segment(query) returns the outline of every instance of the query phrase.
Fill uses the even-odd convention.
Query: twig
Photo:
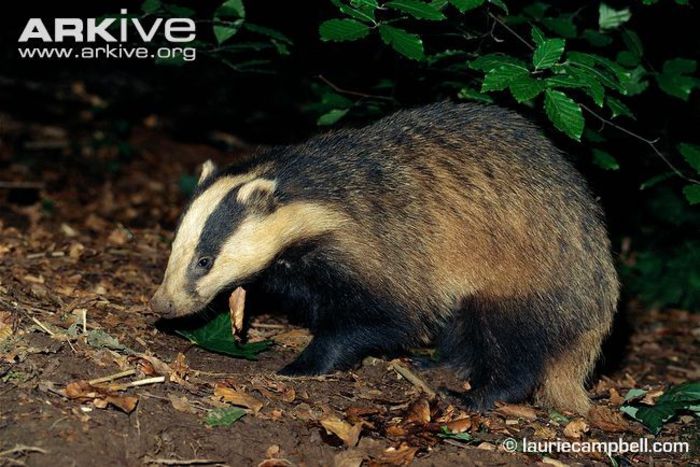
[[[110,389],[119,390],[134,387],[165,382],[165,376],[156,376],[158,377],[153,377],[140,380],[134,381],[128,383],[115,385],[110,385]]]
[[[277,329],[284,329],[290,326],[284,324],[264,323],[251,323],[251,327],[256,328]]]
[[[30,446],[18,444],[12,448],[4,451],[0,451],[0,457],[5,457],[9,455],[21,453],[28,453],[35,452],[45,454],[49,452],[42,448],[35,446]]]
[[[527,47],[532,51],[536,48],[510,27],[498,17],[489,11],[488,15],[505,29],[518,39]]]
[[[318,78],[338,93],[356,96],[358,97],[369,98],[381,99],[391,101],[395,100],[387,96],[375,95],[344,89],[339,87],[330,81],[322,75],[318,75]]]
[[[55,337],[55,333],[49,329],[42,323],[36,318],[34,316],[28,315],[33,322],[35,323],[43,330],[52,337]]]
[[[401,376],[412,384],[420,389],[432,398],[436,396],[436,392],[421,378],[406,367],[396,362],[392,362],[390,366],[392,368]]]
[[[653,151],[677,176],[691,183],[700,184],[700,181],[687,176],[680,171],[656,146],[658,139],[652,140],[643,137],[603,117],[595,112],[587,106],[583,104],[579,104],[583,109],[596,118],[604,125],[609,125],[621,132],[627,134],[627,135],[647,144]]]
[[[143,461],[148,464],[171,465],[196,465],[217,464],[221,464],[225,461],[214,459],[182,459],[158,458],[145,457]]]
[[[128,376],[134,375],[137,371],[134,369],[130,369],[121,372],[106,376],[98,378],[88,381],[89,384],[94,385],[111,381],[122,378]]]
[[[603,125],[608,125],[623,133],[648,145],[657,156],[680,178],[690,183],[700,184],[700,180],[695,179],[687,176],[680,171],[656,146],[658,139],[654,140],[649,139],[642,136],[605,118],[584,104],[579,104],[581,108],[600,121]],[[497,16],[489,11],[488,15],[521,42],[530,50],[535,50],[535,47],[528,41],[511,28]]]

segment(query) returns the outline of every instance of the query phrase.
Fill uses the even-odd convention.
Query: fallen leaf
[[[362,423],[357,423],[352,425],[334,416],[329,416],[320,420],[321,425],[326,429],[326,431],[335,435],[342,440],[347,447],[353,447],[358,443],[362,427]]]
[[[523,419],[533,421],[537,419],[537,415],[534,409],[523,405],[507,404],[503,404],[498,406],[495,411],[500,414],[509,417],[514,417]]]
[[[472,426],[472,422],[470,418],[459,418],[461,419],[454,420],[450,422],[446,425],[450,432],[455,433],[462,433],[468,431]]]
[[[196,414],[197,411],[188,399],[184,396],[177,397],[171,393],[168,397],[172,405],[176,410],[180,412],[192,414]]]
[[[588,419],[593,426],[607,432],[617,432],[628,431],[629,426],[620,413],[616,411],[612,411],[610,408],[602,406],[593,406],[588,413]]]
[[[616,389],[611,387],[609,390],[609,399],[611,404],[615,406],[617,406],[621,405],[624,401],[624,399],[619,393]]]
[[[236,407],[227,407],[225,408],[219,408],[210,410],[205,419],[205,423],[211,427],[222,426],[229,426],[231,425],[246,415],[246,410]]]
[[[564,435],[569,438],[581,438],[581,436],[589,431],[589,425],[582,419],[577,419],[570,422],[565,426],[564,431]]]
[[[232,334],[236,338],[243,329],[246,292],[242,287],[238,287],[230,294],[228,302],[232,328]]]
[[[292,329],[292,330],[272,336],[272,339],[278,344],[287,347],[298,349],[302,348],[308,345],[312,337],[308,330],[304,329]]]
[[[385,450],[384,452],[376,462],[380,464],[399,465],[408,465],[412,463],[418,450],[416,447],[412,447],[405,443],[403,443],[397,448],[391,447]]]
[[[496,446],[494,444],[487,442],[483,442],[476,446],[477,448],[478,449],[491,451],[495,451],[496,450]]]
[[[11,337],[14,331],[14,321],[13,314],[9,312],[4,311],[0,311],[0,344]]]
[[[82,379],[68,384],[63,392],[67,398],[85,402],[90,400],[96,408],[104,409],[111,405],[121,410],[126,413],[131,413],[135,408],[139,401],[138,397],[133,396],[123,395],[104,387],[92,385]]]
[[[243,392],[217,383],[214,389],[214,396],[219,398],[224,401],[234,405],[250,409],[255,413],[258,413],[262,408],[264,403],[254,397]]]
[[[408,414],[405,421],[408,423],[415,423],[423,425],[429,423],[431,419],[429,402],[426,398],[421,398],[415,402],[410,406],[408,410]]]

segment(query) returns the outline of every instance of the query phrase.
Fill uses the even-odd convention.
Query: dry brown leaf
[[[131,413],[135,408],[139,401],[138,397],[119,394],[104,387],[94,386],[83,380],[68,383],[64,391],[64,395],[70,399],[84,401],[92,401],[95,407],[102,409],[107,408],[109,404],[118,408],[126,413]]]
[[[8,339],[13,335],[14,329],[14,321],[13,314],[9,312],[4,311],[0,311],[0,343],[1,343]]]
[[[329,416],[320,420],[321,425],[326,429],[326,431],[335,435],[340,438],[347,447],[353,447],[358,443],[362,427],[362,423],[357,423],[352,425],[334,416]]]
[[[564,435],[569,438],[581,438],[581,436],[589,431],[589,425],[582,419],[577,419],[568,423],[564,429]]]
[[[461,418],[450,422],[446,425],[449,430],[453,433],[462,433],[468,431],[472,426],[472,422],[470,418]]]
[[[198,412],[188,399],[184,396],[178,397],[171,393],[168,397],[172,405],[176,410],[180,412],[192,414],[196,414]]]
[[[478,446],[477,444],[477,449],[492,451],[494,451],[496,450],[496,446],[494,444],[487,442],[481,442]]]
[[[398,466],[405,465],[412,463],[418,450],[418,448],[410,446],[403,442],[398,448],[391,447],[384,451],[384,452],[376,462],[381,465],[382,464],[394,465]]]
[[[607,432],[619,432],[626,431],[630,428],[628,424],[619,412],[610,410],[610,408],[602,406],[593,406],[588,413],[588,419],[593,426]]]
[[[538,424],[532,424],[531,426],[535,429],[534,434],[534,438],[548,439],[552,439],[556,438],[557,432],[552,428],[547,426],[543,426]]]
[[[553,465],[557,467],[568,467],[568,464],[566,464],[558,460],[548,457],[544,456],[541,461],[542,463],[550,465]]]
[[[356,449],[352,449],[350,450],[346,450],[339,453],[334,456],[334,467],[360,467],[365,457],[363,453]]]
[[[232,328],[232,333],[235,338],[243,329],[246,292],[242,287],[237,287],[231,294],[228,301]]]
[[[406,428],[400,425],[391,425],[386,428],[385,432],[387,436],[396,438],[400,438],[406,436],[407,432]]]
[[[609,390],[609,399],[611,404],[615,406],[620,406],[624,401],[624,399],[619,393],[616,389],[611,387]]]
[[[294,329],[276,335],[271,338],[278,344],[287,347],[298,349],[305,347],[310,341],[312,337],[308,330],[304,329]]]
[[[426,398],[421,398],[415,402],[409,407],[408,414],[405,420],[408,423],[415,423],[423,425],[429,423],[431,419],[429,402]]]
[[[537,419],[537,415],[534,409],[530,407],[522,405],[510,404],[502,404],[496,408],[496,412],[507,417],[514,417],[523,419],[533,421]]]
[[[252,396],[241,391],[238,391],[232,388],[216,383],[214,390],[214,396],[219,398],[224,401],[234,405],[250,409],[257,414],[263,407],[263,402]]]

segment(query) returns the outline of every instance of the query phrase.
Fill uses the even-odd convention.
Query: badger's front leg
[[[321,328],[317,329],[314,338],[295,360],[281,369],[278,374],[290,376],[315,375],[325,374],[337,370],[347,370],[360,363],[363,358],[371,354],[390,354],[399,351],[405,344],[406,340],[405,336],[401,330],[391,328],[389,324],[377,325],[371,326],[356,325],[352,328],[344,329],[333,328],[335,329]]]

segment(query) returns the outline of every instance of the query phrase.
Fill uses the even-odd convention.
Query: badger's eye
[[[211,265],[212,262],[210,257],[200,257],[197,263],[197,267],[203,269],[208,269]]]

